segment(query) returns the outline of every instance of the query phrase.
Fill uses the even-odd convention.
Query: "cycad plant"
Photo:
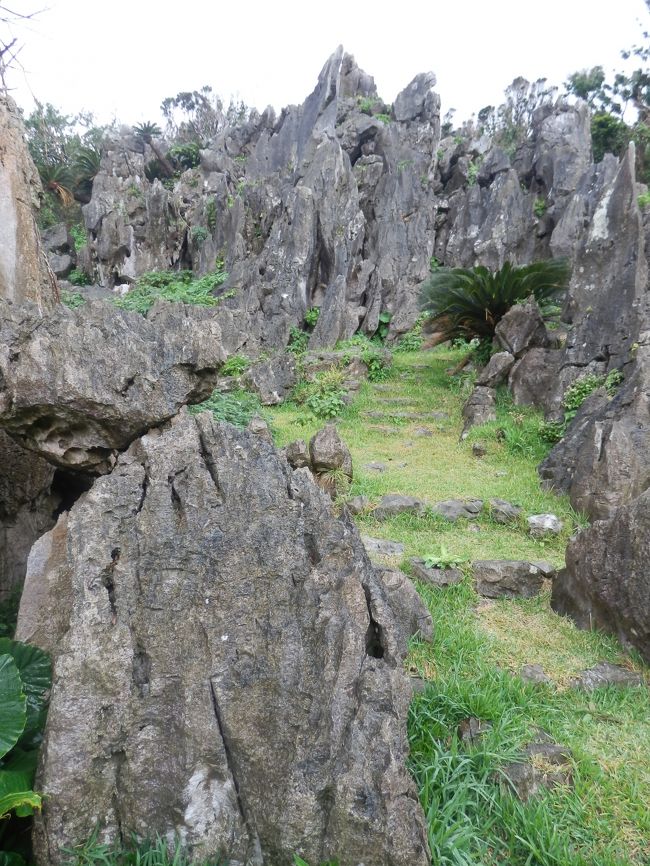
[[[434,324],[440,337],[439,342],[461,338],[468,340],[475,338],[481,340],[492,339],[497,324],[512,306],[532,296],[544,311],[552,299],[567,288],[570,276],[570,266],[564,258],[536,262],[523,266],[516,266],[507,261],[501,269],[493,273],[482,265],[470,269],[441,267],[433,272],[423,288],[420,300],[420,307]]]
[[[161,129],[156,123],[150,122],[144,122],[133,127],[134,134],[146,144],[150,146],[153,152],[168,178],[174,176],[174,167],[166,156],[160,150],[153,139],[162,135]]]

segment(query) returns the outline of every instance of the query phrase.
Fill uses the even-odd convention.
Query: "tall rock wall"
[[[41,185],[37,171],[26,147],[24,139],[24,130],[16,105],[10,97],[0,94],[0,298],[18,301],[27,300],[34,301],[43,310],[50,309],[58,298],[56,282],[48,267],[46,258],[41,248],[40,239],[35,220],[35,213],[40,206]]]

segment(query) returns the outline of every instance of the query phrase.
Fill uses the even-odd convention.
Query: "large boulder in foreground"
[[[224,359],[218,324],[212,319],[197,321],[183,304],[164,305],[164,328],[157,324],[155,307],[147,319],[103,302],[92,302],[75,311],[61,305],[44,318],[35,304],[14,305],[0,300],[0,426],[22,445],[62,468],[97,474],[109,471],[119,450],[124,450],[137,436],[175,415],[183,404],[203,401],[211,392]]]
[[[292,864],[294,852],[313,864],[337,858],[341,865],[426,866],[429,862],[424,821],[413,782],[406,770],[406,717],[411,690],[401,665],[408,637],[400,623],[421,619],[398,609],[400,600],[374,571],[352,522],[335,517],[329,498],[315,485],[306,469],[292,470],[270,443],[203,415],[183,414],[135,442],[32,550],[17,634],[53,653],[54,681],[37,788],[46,794],[42,815],[35,818],[35,851],[38,864],[59,864],[66,858],[62,850],[89,837],[99,821],[102,839],[177,835],[200,862],[226,857],[231,865]]]
[[[637,648],[646,662],[650,663],[650,575],[647,568],[650,557],[650,489],[634,501],[618,508],[610,520],[596,522],[571,541],[566,552],[566,569],[559,573],[553,584],[552,607],[556,612],[570,615],[581,628],[599,628],[617,635],[624,646]]]

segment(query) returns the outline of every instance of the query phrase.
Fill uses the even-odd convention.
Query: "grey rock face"
[[[5,601],[23,586],[28,554],[35,540],[55,524],[54,514],[59,502],[59,495],[50,493],[55,469],[40,458],[22,448],[0,429],[0,453],[2,457],[0,464],[0,601]]]
[[[102,474],[112,468],[116,451],[124,449],[140,434],[174,415],[182,404],[204,400],[214,387],[218,371],[225,357],[221,347],[219,327],[213,319],[197,324],[182,305],[170,305],[166,317],[168,328],[160,329],[153,321],[97,301],[74,311],[61,305],[44,319],[35,304],[14,305],[0,300],[0,426],[24,446],[44,456],[50,463],[79,471]]]
[[[18,302],[25,300],[33,301],[42,313],[52,307],[58,299],[58,290],[55,279],[49,271],[35,222],[35,212],[39,209],[42,190],[39,176],[25,143],[23,123],[14,101],[6,95],[0,95],[0,298]]]
[[[547,684],[551,682],[550,678],[545,673],[541,665],[537,664],[528,664],[521,667],[520,678],[525,682],[535,684]]]
[[[540,568],[529,562],[521,561],[493,560],[491,561],[476,561],[472,563],[476,589],[479,594],[488,598],[510,598],[519,597],[530,598],[538,594],[542,590],[544,575]]]
[[[351,514],[356,515],[363,513],[370,505],[370,501],[368,497],[362,495],[358,495],[349,500],[346,504]]]
[[[290,466],[294,469],[312,466],[308,447],[304,440],[297,440],[285,446],[283,452]]]
[[[309,452],[313,471],[319,474],[340,470],[344,472],[348,479],[352,479],[352,458],[349,450],[341,438],[334,423],[328,423],[312,437],[309,443]]]
[[[461,439],[465,438],[472,427],[496,420],[496,395],[494,389],[484,386],[477,386],[464,404],[462,414],[465,423],[461,435]]]
[[[563,352],[556,349],[530,348],[512,367],[508,380],[508,385],[513,398],[513,402],[517,405],[533,405],[547,410],[560,409],[563,390],[561,386],[561,368],[565,359]]]
[[[275,405],[282,402],[287,396],[297,381],[295,360],[293,356],[288,353],[281,353],[268,360],[253,365],[244,377],[244,381],[248,388],[258,395],[262,405]]]
[[[585,402],[571,424],[565,436],[553,449],[538,469],[545,484],[568,493],[574,508],[584,511],[593,519],[606,519],[613,515],[617,507],[632,501],[650,486],[650,347],[642,344],[638,349],[636,362],[627,368],[625,379],[613,399],[609,400],[604,388],[594,392]]]
[[[42,243],[48,257],[51,269],[57,277],[64,278],[68,276],[76,263],[76,256],[74,242],[64,222],[45,230],[42,234]]]
[[[571,785],[573,780],[571,767],[572,753],[568,747],[552,742],[534,742],[527,745],[524,750],[524,761],[513,762],[505,765],[502,769],[503,776],[502,780],[508,784],[520,800],[526,802],[545,788],[550,789],[559,785]],[[531,759],[537,759],[541,767],[531,762]]]
[[[401,632],[400,652],[406,655],[409,639],[416,634],[422,639],[430,642],[433,638],[434,632],[434,626],[431,615],[409,578],[399,570],[375,566],[375,571],[387,594],[389,603]]]
[[[338,857],[343,864],[380,863],[390,866],[427,866],[429,859],[423,818],[413,783],[404,766],[407,750],[405,728],[410,689],[401,664],[406,631],[404,595],[374,572],[353,526],[335,517],[326,496],[300,470],[294,474],[270,444],[228,425],[217,425],[207,413],[194,417],[184,413],[138,440],[37,546],[23,600],[18,634],[53,653],[54,680],[38,787],[48,795],[35,828],[36,860],[42,865],[62,862],[62,848],[89,837],[100,814],[109,840],[126,834],[179,836],[197,859],[228,857],[232,864],[288,863],[296,852],[310,863]],[[400,613],[393,614],[391,592],[400,595]]]
[[[373,511],[373,516],[377,519],[381,520],[396,516],[402,513],[413,513],[419,515],[423,515],[425,508],[425,503],[421,500],[415,497],[399,494],[387,494],[382,497],[379,503]]]
[[[566,569],[560,572],[553,584],[552,607],[556,612],[571,616],[580,628],[599,628],[617,635],[624,645],[636,647],[646,661],[650,661],[650,622],[648,618],[650,607],[650,582],[647,565],[650,557],[650,490],[637,499],[617,509],[610,521],[596,521],[592,526],[578,534],[569,544],[566,555]]]
[[[507,377],[515,362],[515,357],[506,351],[494,353],[488,363],[478,375],[476,379],[476,384],[495,388],[508,378]]]
[[[439,99],[432,90],[433,75],[418,75],[395,102],[394,120],[386,123],[362,111],[362,103],[370,100],[373,112],[386,113],[370,77],[340,47],[324,66],[314,90],[301,106],[289,106],[277,119],[272,112],[252,116],[245,123],[223,128],[201,155],[201,166],[184,173],[172,191],[145,179],[145,156],[131,152],[124,136],[110,143],[94,185],[92,200],[84,209],[95,267],[103,283],[109,284],[169,265],[188,267],[201,274],[211,271],[225,249],[226,267],[237,296],[223,302],[215,312],[226,336],[231,330],[252,355],[258,348],[285,347],[291,326],[302,326],[307,308],[319,306],[321,313],[309,343],[312,349],[330,346],[361,329],[372,335],[377,329],[381,312],[392,312],[391,333],[407,331],[418,314],[415,287],[426,277],[435,237],[436,202],[432,184],[439,131]],[[201,229],[201,244],[192,229]]]
[[[520,358],[528,350],[534,348],[545,348],[548,344],[548,333],[537,304],[533,302],[514,305],[503,317],[496,326],[495,337],[504,350],[516,358]]]

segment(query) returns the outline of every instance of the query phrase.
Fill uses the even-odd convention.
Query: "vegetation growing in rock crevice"
[[[214,290],[221,286],[229,277],[223,268],[223,262],[218,262],[215,271],[197,279],[191,271],[163,271],[147,273],[140,277],[133,288],[125,295],[115,300],[115,305],[124,309],[146,314],[158,299],[204,306],[214,306],[227,297],[232,297],[233,293],[226,293],[216,297]]]

